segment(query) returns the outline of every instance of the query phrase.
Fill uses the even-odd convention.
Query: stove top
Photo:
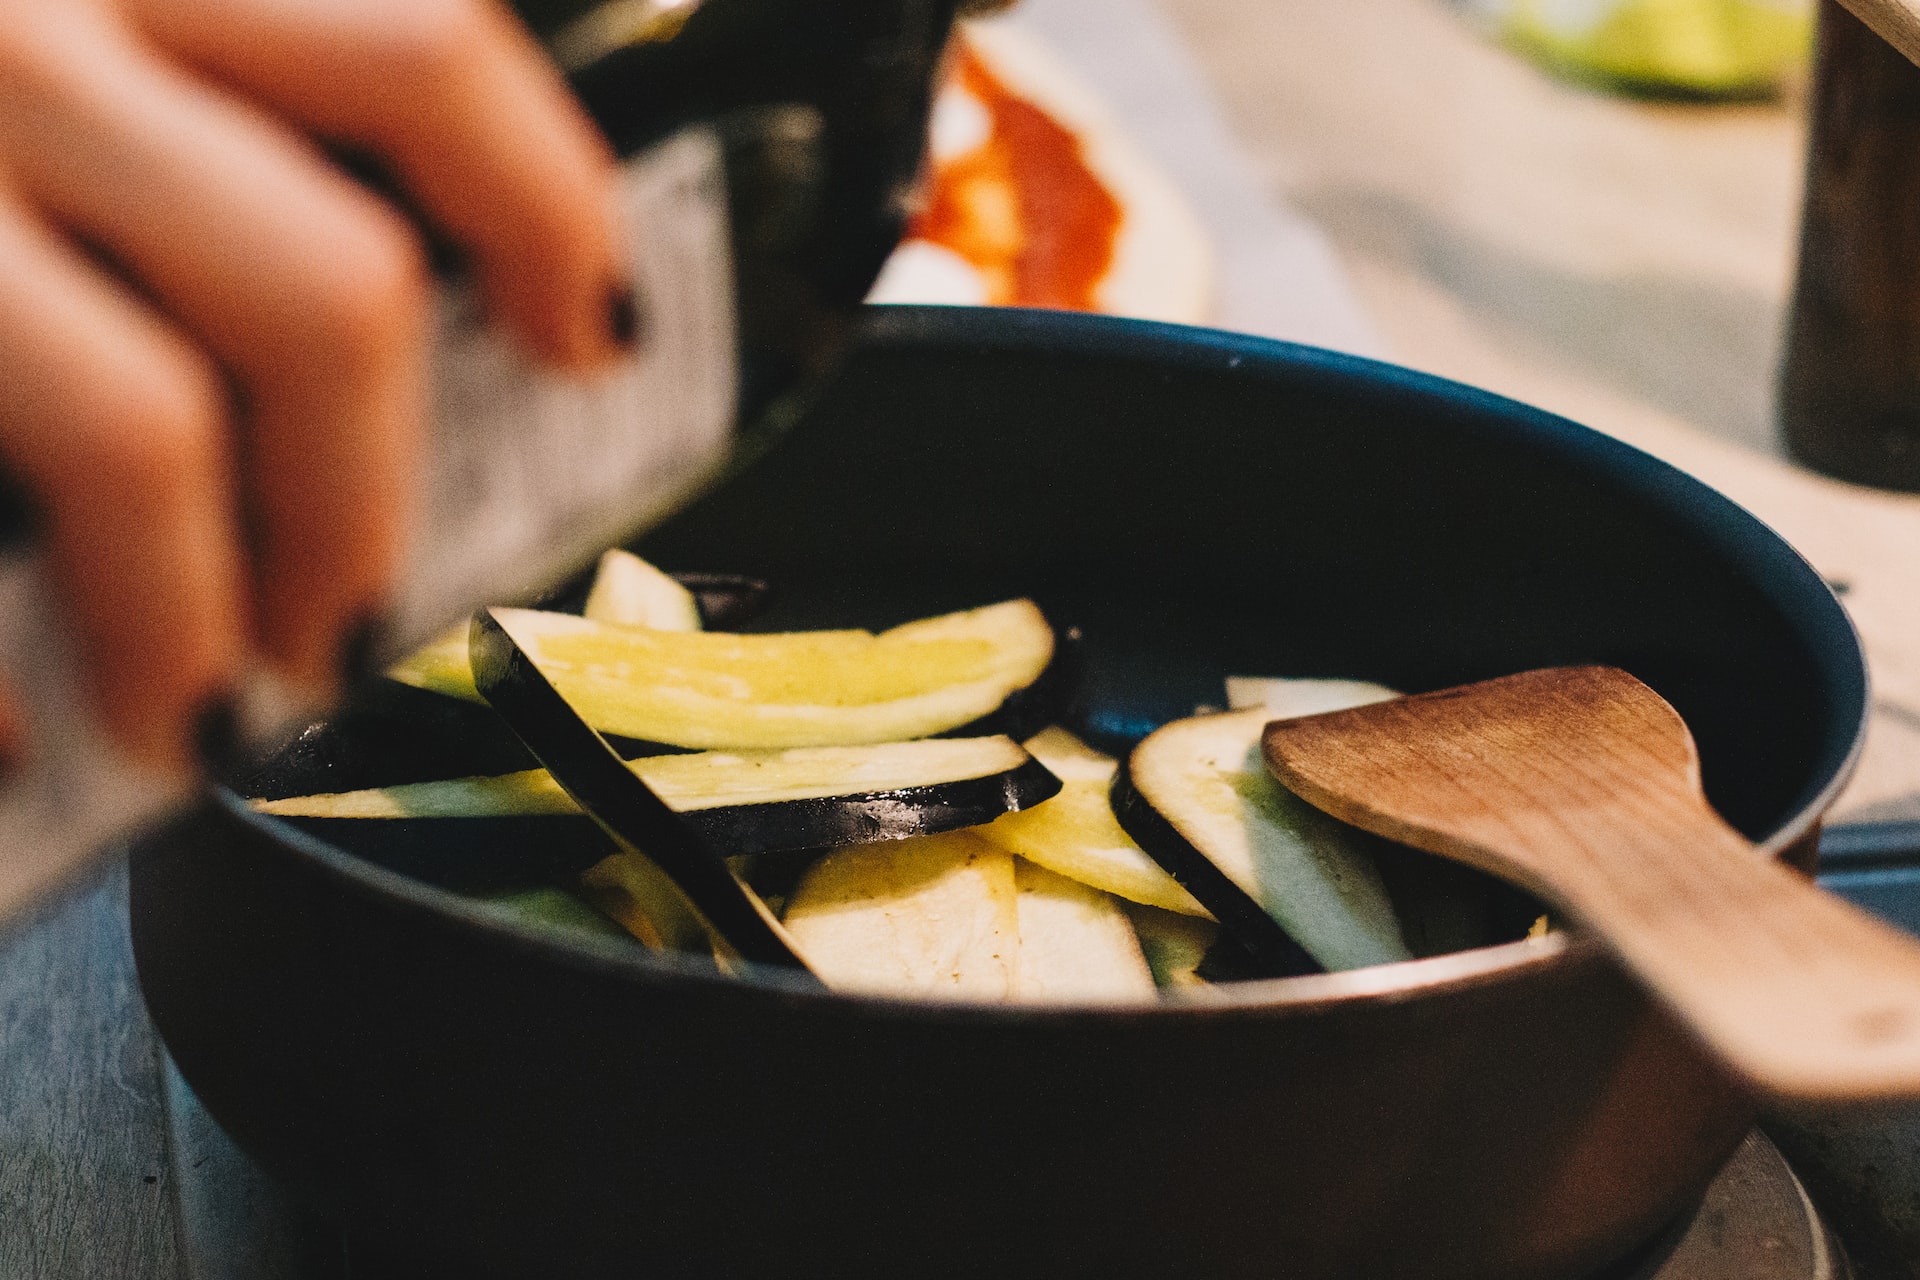
[[[1853,1280],[1853,1272],[1841,1247],[1818,1215],[1804,1189],[1776,1148],[1758,1131],[1751,1132],[1715,1180],[1696,1212],[1622,1263],[1591,1280]]]

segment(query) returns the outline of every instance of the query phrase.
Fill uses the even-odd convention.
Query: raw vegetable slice
[[[918,740],[861,747],[798,748],[776,751],[721,751],[642,757],[626,764],[678,813],[725,807],[765,805],[823,797],[858,796],[1015,773],[1031,762],[1029,752],[1005,737]],[[251,802],[255,811],[274,815],[352,818],[397,818],[578,813],[577,806],[543,768],[487,778],[464,778]]]
[[[702,629],[701,613],[695,597],[684,585],[634,554],[615,548],[603,553],[583,609],[583,616],[596,621],[674,631],[697,631]]]
[[[1116,814],[1140,845],[1172,872],[1257,959],[1286,969],[1296,945],[1329,971],[1409,959],[1394,911],[1360,835],[1290,793],[1268,774],[1261,751],[1261,732],[1273,713],[1255,709],[1178,720],[1149,735],[1134,751],[1116,795]]]
[[[979,825],[1015,809],[1043,802],[1061,790],[1055,777],[1009,738],[928,739],[868,746],[663,755],[627,761],[630,768],[712,847],[729,855],[786,852],[895,839]],[[496,878],[496,862],[510,866],[516,856],[541,876],[578,871],[603,855],[595,842],[554,826],[555,820],[583,822],[579,808],[543,768],[492,777],[471,777],[358,791],[251,801],[254,811],[295,821],[302,829],[384,863],[437,883],[457,883],[464,874]],[[568,853],[585,859],[571,866],[552,865]]]
[[[1233,710],[1264,708],[1276,719],[1299,717],[1384,701],[1402,696],[1399,691],[1374,682],[1340,679],[1227,676],[1225,685],[1228,707]]]
[[[750,635],[704,632],[664,632],[607,625],[571,615],[512,609],[495,609],[492,614],[584,719],[606,733],[694,748],[771,748],[875,743],[926,736],[959,727],[992,711],[1043,673],[1053,655],[1054,632],[1032,601],[1017,600],[908,623],[877,635],[853,630]],[[437,643],[389,671],[397,679],[457,696],[477,698],[470,673],[459,670],[451,643]]]
[[[1120,1001],[1152,996],[1157,988],[1131,923],[1117,898],[1022,859],[1015,859],[1019,939],[1019,954],[1013,997],[1020,1002],[1077,1003]]]
[[[491,913],[533,930],[557,934],[619,939],[631,946],[631,935],[614,921],[578,896],[556,886],[549,885],[536,888],[483,896],[477,900]]]
[[[470,665],[477,689],[531,753],[592,818],[620,851],[654,864],[685,899],[685,906],[707,929],[722,967],[731,971],[735,962],[779,965],[806,985],[819,985],[772,913],[718,852],[703,841],[572,708],[490,609],[475,612],[469,632]],[[671,634],[636,630],[635,635]]]
[[[1014,989],[1020,929],[1012,856],[966,831],[829,852],[805,873],[789,898],[783,923],[809,967],[835,989],[875,993],[990,1001],[1004,1001]]]
[[[1129,902],[1125,908],[1157,986],[1171,988],[1206,986],[1209,982],[1198,972],[1219,937],[1219,927],[1214,921]]]
[[[1138,846],[1114,818],[1109,795],[1118,763],[1057,726],[1028,739],[1025,748],[1063,782],[1062,791],[1052,799],[1018,813],[1009,813],[979,830],[981,837],[1052,871],[1129,900],[1203,917],[1207,909]]]
[[[711,573],[663,573],[644,559],[617,548],[603,554],[581,610],[582,616],[607,623],[645,626],[659,630],[699,630],[734,625],[757,613],[771,592],[767,583],[744,575]],[[473,701],[480,701],[472,686],[467,653],[467,622],[458,623],[387,671],[394,681]]]
[[[684,894],[660,868],[644,857],[621,851],[606,857],[580,876],[581,892],[592,904],[650,949],[682,951],[713,955],[713,946],[708,928],[689,906]]]

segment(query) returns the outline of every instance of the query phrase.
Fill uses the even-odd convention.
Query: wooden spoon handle
[[[1841,0],[1842,4],[1885,41],[1914,62],[1920,63],[1920,0]]]
[[[1736,1068],[1765,1089],[1811,1097],[1920,1096],[1920,942],[1823,893],[1764,856],[1713,812],[1702,792],[1695,748],[1679,712],[1630,674],[1604,666],[1540,670],[1349,710],[1270,723],[1263,734],[1265,759],[1282,782],[1311,803],[1355,825],[1520,883],[1598,932],[1648,985]]]
[[[1702,813],[1689,831],[1667,824],[1668,840],[1628,839],[1651,856],[1610,856],[1585,863],[1605,873],[1561,882],[1556,889],[1573,915],[1598,931],[1633,970],[1737,1070],[1763,1088],[1782,1094],[1831,1099],[1920,1094],[1920,943],[1824,891],[1762,855],[1710,813]]]
[[[1920,941],[1830,895],[1756,849],[1694,795],[1647,785],[1631,806],[1600,805],[1556,811],[1474,808],[1429,823],[1329,792],[1309,776],[1288,772],[1282,776],[1302,797],[1353,824],[1519,882],[1601,936],[1634,973],[1737,1071],[1770,1093],[1819,1099],[1920,1096]],[[1629,774],[1612,780],[1623,791],[1646,777]]]

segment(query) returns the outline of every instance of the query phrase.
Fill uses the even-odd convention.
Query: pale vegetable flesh
[[[965,831],[876,845],[830,851],[806,871],[788,900],[784,924],[803,958],[830,987],[847,991],[998,1002],[1015,994],[1019,920],[1013,858],[1004,851]]]
[[[905,624],[878,634],[858,630],[757,634],[658,631],[599,623],[577,616],[516,609],[495,609],[494,616],[566,699],[598,730],[623,736],[695,748],[770,748],[869,744],[921,737],[951,730],[987,714],[1039,676],[1053,656],[1052,628],[1031,601],[1017,600]],[[476,697],[464,660],[464,639],[450,635],[390,670],[394,679],[457,696]]]
[[[733,751],[651,756],[628,761],[628,767],[677,812],[898,790],[987,776],[1018,768],[1029,757],[1021,747],[1002,735],[974,738],[928,739],[855,748],[798,748],[779,751]],[[579,808],[543,768],[492,777],[474,777],[252,802],[255,811],[282,817],[381,818],[516,816],[577,813]]]
[[[1187,719],[1164,726],[1144,740],[1131,759],[1132,779],[1141,796],[1186,840],[1329,971],[1411,959],[1377,868],[1355,833],[1284,789],[1265,769],[1259,738],[1272,713],[1256,709]]]
[[[1066,731],[1055,726],[1028,740],[1026,749],[1063,781],[1061,794],[1029,809],[1008,814],[979,830],[985,838],[1043,867],[1128,900],[1204,917],[1206,908],[1134,843],[1114,816],[1109,797],[1118,762],[1088,746]]]

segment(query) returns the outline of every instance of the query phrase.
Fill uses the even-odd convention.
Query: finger
[[[228,491],[224,396],[217,373],[179,333],[0,195],[0,457],[42,502],[53,581],[70,609],[104,722],[136,756],[161,769],[186,770],[194,721],[235,683],[244,646],[243,572]]]
[[[401,550],[422,428],[426,274],[413,232],[391,209],[333,170],[307,144],[236,103],[172,74],[104,31],[47,55],[39,83],[8,94],[13,127],[0,127],[0,145],[28,199],[125,266],[231,374],[245,400],[239,469],[254,577],[255,632],[265,656],[286,675],[319,694],[335,686],[343,634],[384,600]]]
[[[582,367],[615,356],[631,335],[631,291],[615,228],[611,154],[557,72],[518,22],[493,0],[181,0],[134,0],[135,16],[168,48],[330,139],[366,146],[387,159],[429,216],[473,254],[489,301],[539,354]]]

